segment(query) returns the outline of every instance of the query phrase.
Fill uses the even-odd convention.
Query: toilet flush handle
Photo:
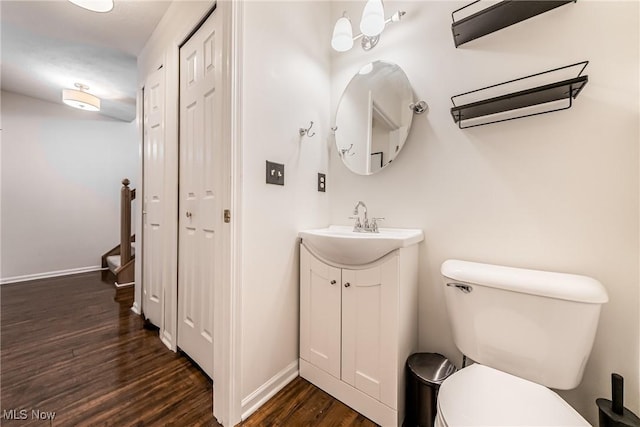
[[[453,282],[451,283],[447,283],[447,286],[455,287],[460,290],[464,293],[468,293],[472,292],[473,288],[469,285],[458,283]]]

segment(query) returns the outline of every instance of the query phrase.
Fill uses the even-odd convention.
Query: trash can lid
[[[415,353],[408,358],[407,365],[412,374],[416,376],[418,380],[425,384],[437,385],[438,386],[449,376],[457,370],[455,366],[446,358],[442,355],[437,353]]]

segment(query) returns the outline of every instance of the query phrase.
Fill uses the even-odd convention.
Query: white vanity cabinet
[[[369,264],[357,266],[341,265],[324,260],[305,246],[303,239],[300,249],[300,375],[309,381],[375,422],[385,427],[401,425],[404,417],[405,361],[417,349],[417,287],[418,253],[417,245],[400,248]]]

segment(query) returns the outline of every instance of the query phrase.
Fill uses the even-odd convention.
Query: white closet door
[[[147,77],[144,89],[143,135],[144,133],[143,202],[142,279],[143,301],[143,312],[147,319],[156,326],[162,327],[163,305],[163,285],[165,266],[167,262],[165,256],[166,240],[167,226],[165,214],[166,202],[164,195],[165,155],[165,141],[164,124],[165,118],[164,69],[162,67]]]
[[[220,94],[218,89],[220,82],[220,38],[217,34],[217,13],[214,12],[189,40],[180,49],[180,140],[178,268],[178,346],[196,362],[209,376],[213,378],[213,323],[214,287],[220,286],[222,249],[221,231],[223,216],[221,201],[222,178],[221,174],[222,148],[220,118]]]

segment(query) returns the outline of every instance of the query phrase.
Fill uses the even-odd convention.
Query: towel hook
[[[356,153],[352,153],[351,150],[353,148],[353,144],[352,144],[347,148],[343,148],[339,149],[340,152],[342,157],[343,157],[347,156],[345,155],[352,156]]]
[[[309,127],[305,129],[306,128],[299,128],[299,133],[301,137],[304,136],[312,137],[316,134],[315,132],[311,133],[310,134],[311,129],[313,126],[314,122],[312,120]]]

